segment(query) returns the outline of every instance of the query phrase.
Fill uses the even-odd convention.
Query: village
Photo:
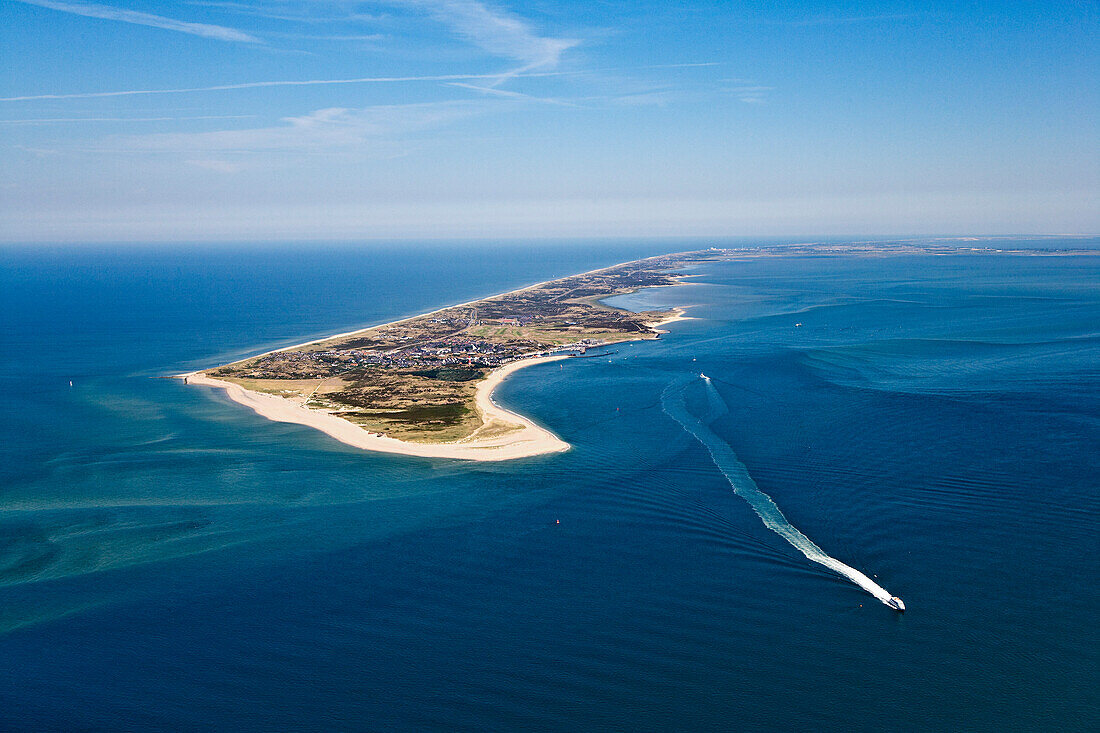
[[[523,340],[499,343],[460,337],[451,338],[385,351],[376,351],[363,348],[285,351],[259,358],[248,369],[236,374],[256,379],[302,378],[343,375],[370,368],[423,370],[447,366],[461,366],[476,369],[493,369],[520,358],[558,354],[585,354],[588,349],[604,345],[609,342],[591,338],[584,338],[572,343],[548,345],[535,340]],[[518,319],[503,319],[506,325],[518,325]]]

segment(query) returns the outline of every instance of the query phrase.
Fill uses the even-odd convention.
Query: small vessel
[[[905,606],[903,602],[898,596],[892,596],[884,603],[895,610],[899,612],[905,612]]]
[[[701,378],[708,381],[711,379],[706,375],[700,372],[700,378]]]

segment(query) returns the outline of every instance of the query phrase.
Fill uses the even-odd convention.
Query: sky
[[[0,0],[0,242],[186,241],[936,234],[1100,233],[1100,5],[1094,0],[1030,2],[633,2],[517,0],[186,0]]]

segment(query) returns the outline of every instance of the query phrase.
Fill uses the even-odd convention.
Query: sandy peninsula
[[[552,433],[525,417],[500,407],[492,399],[492,391],[510,375],[520,369],[570,357],[564,356],[523,358],[492,371],[476,388],[475,405],[483,423],[482,427],[464,439],[449,443],[419,443],[404,441],[370,432],[347,420],[327,412],[306,407],[303,400],[295,400],[245,389],[236,383],[211,378],[202,371],[181,375],[187,384],[207,386],[225,390],[230,399],[273,421],[299,424],[316,429],[348,445],[367,450],[414,456],[482,461],[501,461],[565,451],[571,447]]]
[[[604,298],[645,288],[682,284],[678,270],[684,263],[715,256],[709,251],[657,256],[535,284],[512,291],[398,320],[284,347],[225,365],[181,375],[187,383],[223,389],[230,399],[271,420],[299,424],[319,430],[348,445],[367,450],[425,457],[496,461],[567,451],[570,445],[526,417],[501,408],[492,400],[493,389],[518,369],[566,358],[563,352],[582,353],[595,346],[659,337],[664,326],[685,317],[683,308],[635,312],[601,304]]]

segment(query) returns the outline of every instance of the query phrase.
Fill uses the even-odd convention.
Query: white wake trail
[[[771,497],[760,490],[730,446],[709,428],[709,423],[728,412],[728,408],[709,378],[703,377],[707,395],[708,409],[703,421],[692,415],[686,407],[683,392],[689,382],[679,381],[669,386],[662,395],[663,410],[707,448],[717,466],[727,478],[735,493],[747,501],[768,528],[778,534],[810,560],[826,567],[854,582],[886,605],[901,611],[894,603],[891,594],[862,572],[830,556],[788,521]]]

